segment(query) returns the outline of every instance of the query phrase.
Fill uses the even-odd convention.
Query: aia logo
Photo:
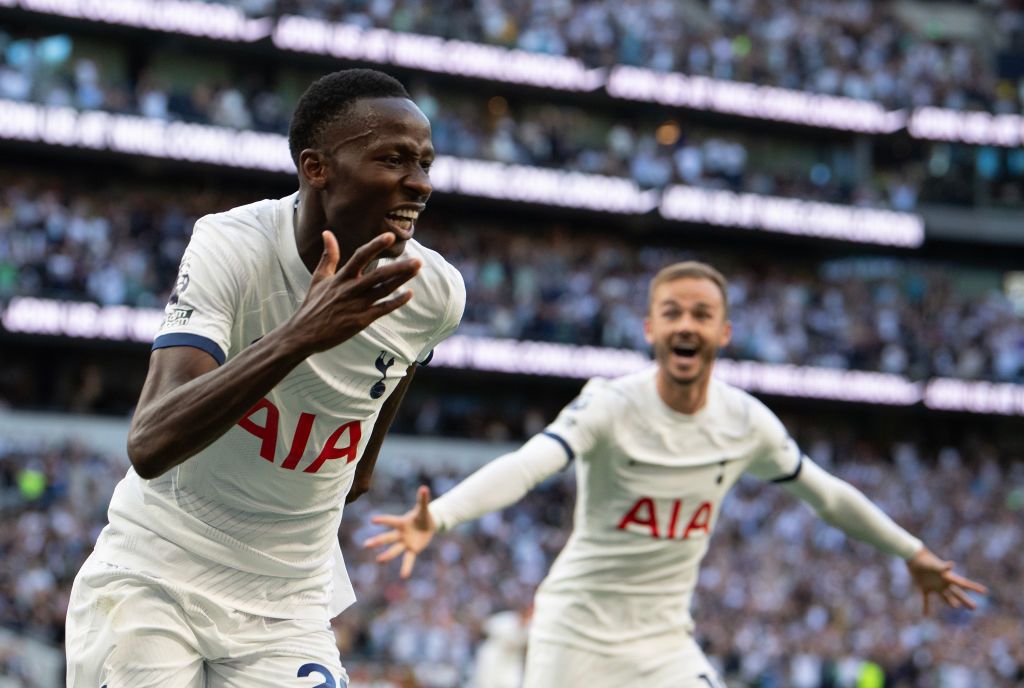
[[[394,363],[396,359],[392,355],[389,360],[385,361],[385,357],[388,355],[386,351],[381,351],[375,362],[375,366],[382,376],[371,388],[369,395],[373,399],[379,399],[386,391],[386,386],[385,382],[388,370]]]
[[[255,404],[237,423],[242,429],[261,440],[259,456],[272,463],[276,463],[277,455],[278,434],[282,430],[279,409],[268,399],[264,398]],[[313,461],[303,469],[303,473],[317,473],[326,462],[344,458],[346,464],[356,460],[361,436],[361,425],[358,419],[342,423],[334,430]],[[305,455],[317,416],[303,411],[299,417],[294,430],[288,452],[279,467],[288,470],[296,470],[301,460]],[[253,417],[262,411],[266,412],[262,424]]]
[[[706,537],[710,536],[713,511],[712,502],[703,501],[689,514],[681,514],[685,502],[681,499],[672,500],[670,505],[661,504],[670,507],[669,514],[659,513],[656,500],[645,496],[637,500],[619,522],[617,529],[642,534],[647,534],[651,537],[657,539],[688,540],[696,535]]]

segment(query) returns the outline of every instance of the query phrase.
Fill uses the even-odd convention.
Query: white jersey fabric
[[[337,539],[345,497],[381,406],[414,362],[427,360],[433,348],[457,327],[466,301],[461,274],[436,253],[410,240],[402,257],[416,257],[424,264],[410,284],[414,299],[335,348],[309,357],[296,367],[223,436],[197,454],[157,478],[144,481],[131,469],[114,491],[109,510],[109,524],[100,535],[94,555],[100,560],[165,580],[179,590],[196,591],[243,612],[276,618],[323,619],[332,617],[355,600]],[[153,348],[186,345],[204,349],[222,364],[289,319],[305,298],[312,278],[297,252],[293,217],[297,194],[278,200],[266,200],[200,219],[182,261],[179,277]]]
[[[593,379],[547,429],[517,451],[491,462],[430,505],[430,511],[440,531],[517,500],[530,488],[575,458],[578,489],[573,532],[537,592],[530,644],[570,646],[601,655],[670,656],[691,645],[693,623],[689,610],[699,568],[727,491],[743,473],[785,484],[793,494],[808,502],[826,520],[890,553],[909,557],[921,543],[895,524],[851,486],[825,472],[803,455],[775,415],[753,396],[713,378],[705,406],[693,415],[678,413],[664,404],[656,389],[656,368],[612,380]]]

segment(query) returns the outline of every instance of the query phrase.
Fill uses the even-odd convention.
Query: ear
[[[719,348],[724,348],[730,343],[732,334],[732,325],[731,321],[727,320],[723,323],[719,344]]]
[[[313,149],[305,149],[300,153],[299,160],[299,174],[311,187],[317,190],[321,190],[325,188],[328,182],[330,174],[328,166],[324,157],[320,151]]]
[[[648,344],[654,344],[653,336],[651,330],[651,323],[649,317],[645,317],[643,321],[644,337]]]

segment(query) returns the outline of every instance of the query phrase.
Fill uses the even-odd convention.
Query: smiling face
[[[307,182],[317,193],[328,228],[336,234],[342,256],[349,256],[360,246],[383,233],[393,233],[397,240],[384,255],[395,257],[403,252],[407,241],[413,236],[416,221],[432,190],[428,176],[428,170],[434,158],[429,121],[413,102],[405,98],[362,98],[351,105],[340,119],[325,132],[323,150],[306,149],[300,154],[300,166]]]
[[[644,325],[646,339],[653,347],[660,374],[666,382],[685,386],[708,383],[718,350],[728,344],[731,336],[731,325],[727,318],[725,302],[720,288],[710,279],[703,277],[682,277],[660,283],[653,289],[649,313]]]

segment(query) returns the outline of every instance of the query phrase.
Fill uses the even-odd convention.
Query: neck
[[[689,415],[695,414],[705,406],[707,399],[710,376],[702,376],[692,382],[684,383],[672,379],[663,369],[659,369],[656,381],[657,392],[662,401],[670,408],[677,412]]]
[[[326,217],[313,195],[312,191],[307,188],[301,188],[298,197],[298,206],[294,212],[294,224],[296,245],[300,258],[311,274],[316,268],[324,249],[321,233],[327,226]]]

